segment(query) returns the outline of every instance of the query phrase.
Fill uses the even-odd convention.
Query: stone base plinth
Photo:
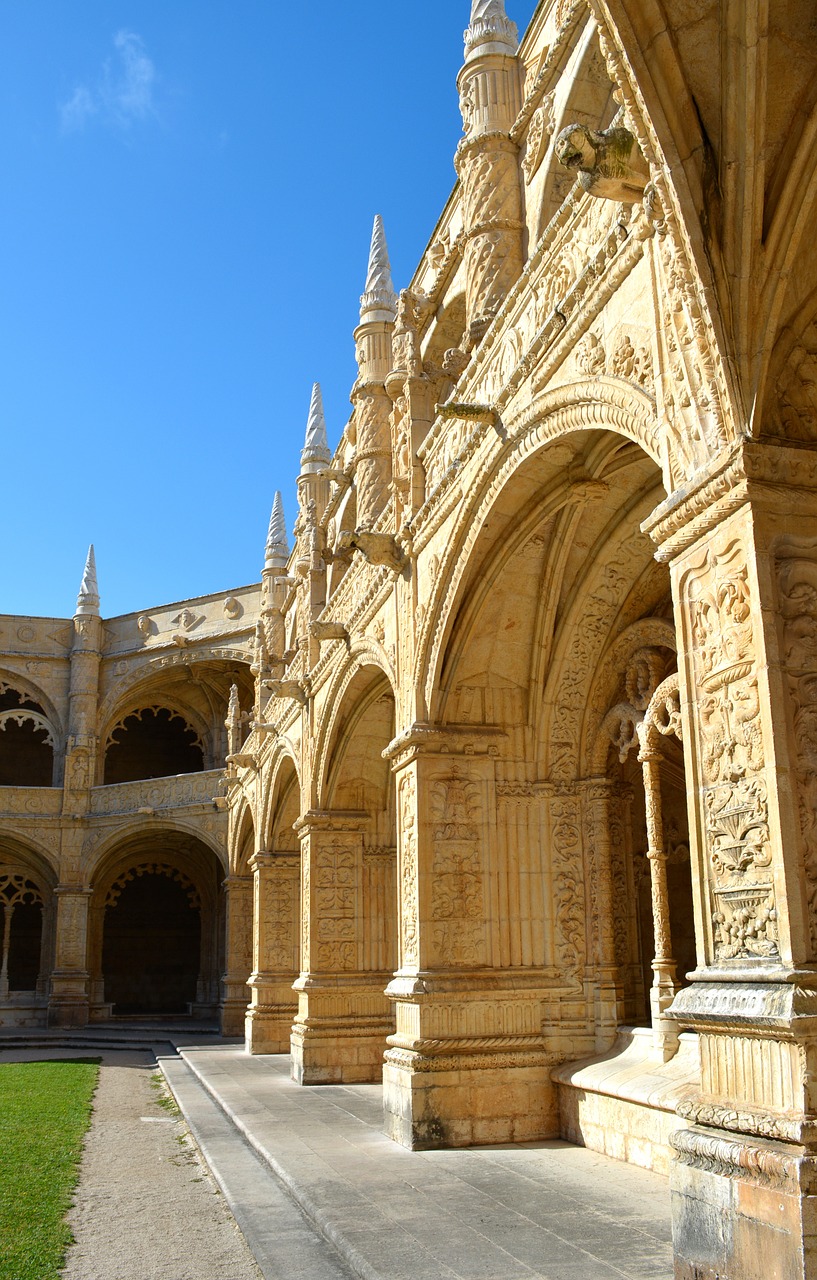
[[[89,1008],[87,999],[73,1001],[65,999],[56,1000],[52,998],[48,1007],[47,1023],[48,1027],[65,1028],[75,1028],[87,1026],[89,1022]]]
[[[293,1003],[288,1005],[252,1005],[245,1011],[244,1030],[246,1050],[251,1054],[289,1054],[293,1022],[297,1013],[297,1004]]]
[[[817,1159],[798,1146],[756,1138],[744,1138],[724,1131],[696,1126],[672,1135],[676,1156],[671,1175],[675,1280],[810,1280],[817,1272]]]
[[[228,998],[222,1002],[219,1012],[219,1022],[221,1035],[227,1037],[239,1037],[244,1035],[248,1001],[246,995],[242,998]]]
[[[349,1083],[379,1082],[382,1076],[383,1058],[388,1036],[394,1031],[393,1013],[384,989],[389,975],[357,975],[301,979],[295,984],[299,994],[299,1007],[291,1035],[292,1077],[298,1084]]]
[[[37,997],[32,993],[13,993],[0,1002],[0,1027],[45,1027],[47,1019],[47,1009],[45,1000]]]
[[[548,1076],[553,1059],[547,1053],[538,1051],[472,1053],[428,1054],[396,1048],[388,1050],[383,1071],[385,1132],[390,1138],[413,1150],[527,1141],[559,1136],[558,1092]]]
[[[669,1138],[680,1127],[676,1107],[680,1101],[698,1094],[701,1085],[697,1035],[685,1032],[680,1038],[678,1053],[666,1062],[662,1049],[656,1046],[651,1028],[621,1028],[613,1049],[599,1057],[561,1064],[551,1075],[559,1090],[561,1136],[569,1141],[667,1176],[674,1157]]]

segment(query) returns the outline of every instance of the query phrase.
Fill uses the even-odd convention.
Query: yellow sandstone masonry
[[[815,1152],[817,1141],[817,209],[815,205],[817,35],[810,1],[543,0],[521,42],[501,0],[474,0],[458,83],[464,130],[455,158],[458,181],[408,287],[394,290],[383,223],[376,217],[358,327],[351,417],[331,454],[319,385],[311,392],[292,549],[279,496],[273,505],[261,584],[102,622],[92,555],[73,620],[0,618],[0,900],[4,905],[0,1017],[7,1024],[80,1025],[125,1011],[214,1015],[254,1053],[288,1053],[301,1084],[383,1080],[386,1131],[410,1148],[566,1137],[671,1175],[677,1280],[803,1280],[817,1275]]]

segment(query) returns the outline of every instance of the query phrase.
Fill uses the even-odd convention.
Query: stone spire
[[[289,557],[289,549],[281,491],[275,491],[265,550],[265,569],[286,569]]]
[[[305,438],[305,444],[301,456],[301,474],[314,474],[329,466],[331,459],[328,442],[320,385],[316,382],[313,386]]]
[[[518,34],[516,24],[506,16],[504,0],[472,0],[470,23],[464,34],[465,52],[466,61],[478,48],[481,53],[490,52],[514,55],[518,47]]]
[[[366,281],[363,295],[360,300],[360,315],[361,323],[372,321],[393,321],[396,315],[397,301],[393,285],[385,233],[381,215],[376,214],[374,220]]]
[[[88,552],[77,601],[76,616],[83,615],[98,616],[100,604],[95,561],[94,547],[91,543]]]

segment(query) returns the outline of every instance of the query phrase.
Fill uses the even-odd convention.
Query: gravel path
[[[152,1083],[157,1068],[151,1055],[144,1052],[113,1052],[73,1055],[103,1057],[92,1122],[87,1135],[74,1207],[67,1216],[76,1237],[61,1275],[67,1280],[261,1280],[261,1273],[176,1110],[164,1109],[156,1100],[167,1095],[164,1087]],[[55,1053],[29,1056],[60,1056]]]

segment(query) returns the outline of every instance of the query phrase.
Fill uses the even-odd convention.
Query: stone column
[[[310,811],[294,824],[302,843],[301,923],[301,972],[294,986],[300,1001],[291,1040],[293,1078],[303,1084],[373,1081],[380,1080],[386,1039],[393,1026],[389,1002],[383,991],[391,975],[363,969],[363,831],[368,822],[367,813],[346,811]]]
[[[614,1041],[623,1011],[623,1001],[616,961],[613,922],[614,909],[612,882],[612,859],[610,833],[612,822],[613,786],[608,778],[586,779],[581,786],[585,815],[584,825],[589,841],[588,868],[591,879],[591,899],[590,962],[587,968],[587,981],[593,985],[589,995],[595,1006],[594,1022],[597,1052],[604,1052]]]
[[[496,839],[495,757],[503,731],[445,729],[416,725],[388,748],[396,777],[398,822],[398,882],[400,925],[399,969],[387,990],[395,1005],[396,1031],[390,1039],[384,1070],[384,1107],[386,1132],[412,1149],[518,1140],[559,1132],[541,1027],[541,970],[516,969],[510,977],[499,961],[499,886],[494,871]]]
[[[88,1023],[89,998],[88,994],[87,941],[88,913],[91,890],[68,885],[56,887],[55,894],[57,906],[56,933],[56,959],[51,981],[51,992],[48,1009],[48,1025],[58,1027],[80,1027]]]
[[[299,970],[299,930],[300,912],[299,889],[300,861],[297,853],[258,851],[250,860],[254,886],[253,897],[254,933],[253,944],[253,970],[249,982],[251,1001],[246,1013],[245,1030],[247,1050],[252,1054],[289,1053],[290,1035],[299,1003],[292,989]]]
[[[653,741],[645,741],[640,752],[644,782],[647,835],[648,842],[647,855],[650,871],[654,939],[653,982],[650,992],[650,1006],[654,1031],[663,1045],[665,1034],[670,1034],[677,1047],[677,1029],[664,1016],[678,990],[676,963],[672,955],[669,900],[667,876],[667,853],[665,844],[661,798],[660,769],[660,750]]]
[[[253,880],[251,876],[230,875],[224,880],[226,925],[225,960],[225,972],[222,978],[222,995],[220,1011],[221,1035],[230,1037],[243,1035],[245,1016],[249,1000],[248,980],[253,964]]]
[[[494,4],[492,13],[479,14],[480,3],[475,3],[471,23],[465,34],[465,62],[457,80],[465,135],[456,152],[455,166],[462,185],[464,256],[466,276],[466,344],[470,346],[479,341],[522,270],[522,233],[521,192],[517,145],[509,135],[521,105],[520,71],[516,56],[516,28]]]
[[[391,415],[392,403],[385,389],[385,381],[392,365],[392,335],[396,313],[396,304],[382,219],[377,215],[374,222],[365,290],[361,298],[360,323],[354,334],[358,367],[358,378],[352,390],[351,400],[355,410],[352,425],[355,448],[355,478],[357,493],[356,521],[358,528],[371,529],[389,501],[392,477]]]
[[[672,1136],[677,1156],[672,1176],[676,1272],[680,1280],[719,1275],[765,1280],[773,1260],[776,1275],[803,1278],[817,1273],[817,1082],[817,824],[814,817],[817,788],[817,456],[814,449],[743,443],[719,458],[695,488],[667,499],[647,524],[670,564],[679,632],[679,670],[699,966],[667,1013],[700,1035],[702,1076],[701,1096],[678,1107],[691,1127]]]

